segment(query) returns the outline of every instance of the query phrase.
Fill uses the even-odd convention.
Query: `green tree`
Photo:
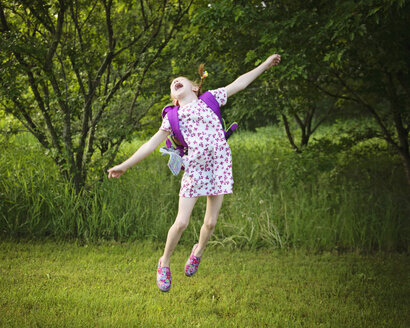
[[[37,139],[60,168],[63,175],[73,183],[77,192],[84,187],[89,169],[93,167],[101,170],[103,166],[108,167],[114,159],[122,142],[136,129],[141,128],[142,120],[154,103],[161,95],[146,82],[150,69],[160,57],[161,53],[178,29],[193,1],[154,1],[142,0],[137,2],[104,0],[86,1],[51,0],[21,1],[0,1],[0,92],[1,96],[0,109],[18,119]],[[101,155],[95,155],[98,148]]]
[[[334,46],[324,53],[323,60],[329,63],[329,76],[326,80],[327,84],[312,81],[323,93],[341,100],[352,102],[362,111],[366,111],[374,120],[379,127],[376,136],[383,138],[401,157],[408,183],[410,186],[410,152],[409,143],[410,121],[410,80],[409,76],[410,60],[409,54],[410,46],[410,31],[408,27],[410,23],[410,5],[408,1],[392,1],[347,1],[330,13],[327,28]]]
[[[207,63],[212,73],[206,86],[217,87],[232,82],[237,76],[257,66],[269,55],[276,52],[282,55],[282,62],[279,66],[263,75],[249,87],[229,101],[229,109],[225,114],[230,119],[239,120],[241,126],[249,129],[278,122],[278,120],[283,119],[292,147],[299,151],[308,144],[310,136],[324,120],[329,113],[328,103],[333,110],[334,101],[324,99],[323,93],[319,93],[307,84],[300,76],[307,74],[307,66],[303,58],[303,49],[284,38],[281,25],[291,26],[294,13],[288,5],[276,4],[272,2],[221,0],[196,2],[191,15],[191,25],[173,41],[184,45],[176,55],[181,63],[185,63],[180,67],[193,66],[193,59]],[[298,146],[290,130],[290,119],[299,127],[301,138]]]
[[[280,113],[293,148],[298,150],[306,144],[317,126],[336,108],[355,108],[358,116],[364,113],[377,124],[378,128],[372,135],[384,139],[401,156],[404,170],[410,185],[410,157],[409,146],[410,114],[409,71],[410,27],[409,2],[404,0],[342,1],[244,1],[223,0],[209,2],[209,6],[200,7],[193,19],[198,31],[203,31],[200,45],[214,60],[218,54],[229,64],[229,71],[225,76],[230,77],[245,65],[256,65],[269,54],[276,52],[283,56],[280,66],[258,79],[258,89],[250,89],[235,97],[233,112],[241,113],[244,118],[248,115],[264,118],[274,112]],[[294,120],[293,126],[298,126],[302,137],[298,146],[295,142],[290,127],[290,119]],[[223,43],[212,38],[215,33],[223,38]]]

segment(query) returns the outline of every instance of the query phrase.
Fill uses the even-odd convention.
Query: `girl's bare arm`
[[[244,89],[260,75],[266,70],[271,67],[279,64],[281,58],[279,54],[274,54],[269,57],[266,61],[254,69],[244,74],[239,77],[233,82],[226,87],[227,95],[229,97],[240,91]]]
[[[122,163],[108,170],[108,178],[113,178],[111,177],[117,178],[121,176],[127,170],[141,161],[154,151],[169,135],[169,132],[163,130],[159,130],[156,134],[151,137],[150,140],[145,143],[128,159]]]

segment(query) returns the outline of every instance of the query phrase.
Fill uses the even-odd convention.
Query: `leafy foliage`
[[[142,120],[152,108],[153,103],[161,99],[157,92],[145,85],[148,70],[158,59],[163,49],[176,32],[178,26],[189,9],[191,2],[171,1],[142,1],[134,4],[127,1],[59,1],[13,1],[6,4],[0,3],[1,29],[1,55],[0,88],[2,96],[1,109],[17,118],[39,141],[58,165],[65,176],[74,183],[77,192],[84,186],[89,168],[94,168],[100,171],[112,162],[122,141],[132,136],[133,131],[143,126]],[[96,150],[100,153],[97,157]]]

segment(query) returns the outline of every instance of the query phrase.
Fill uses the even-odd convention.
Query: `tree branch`
[[[5,18],[3,5],[1,1],[0,2],[0,19],[2,26],[1,32],[4,32],[9,30],[9,29],[6,18]]]
[[[106,23],[108,39],[108,47],[111,52],[112,52],[114,47],[113,30],[111,19],[111,10],[112,0],[108,0],[108,4],[105,0],[103,2],[105,10],[106,16]]]
[[[59,1],[60,5],[60,9],[58,14],[56,31],[57,32],[53,33],[54,39],[51,45],[45,58],[45,61],[44,66],[46,71],[48,71],[50,66],[52,62],[52,59],[55,53],[61,37],[64,20],[65,6],[64,2],[65,1],[61,0]]]
[[[77,79],[77,81],[79,85],[80,91],[83,96],[84,99],[86,99],[87,95],[86,91],[84,87],[83,81],[82,81],[80,73],[78,69],[75,64],[74,57],[73,59],[72,54],[69,54],[68,56],[70,60],[71,64]]]
[[[6,113],[10,114],[11,115],[21,122],[37,139],[46,149],[50,149],[50,145],[45,135],[38,128],[29,115],[25,109],[25,107],[21,105],[15,97],[13,97],[12,100],[15,105],[19,110],[22,114],[25,120],[25,121],[11,109],[5,104],[2,102],[3,107]]]
[[[393,116],[393,121],[394,121],[401,149],[406,152],[409,153],[409,148],[408,133],[406,128],[404,127],[402,117],[400,110],[400,102],[398,97],[396,93],[392,75],[388,72],[388,82],[386,85],[387,93],[390,99]]]
[[[333,106],[331,106],[326,113],[316,124],[312,129],[311,132],[312,135],[316,130],[324,121],[328,116],[329,115],[331,111],[333,111],[335,107]]]
[[[21,64],[26,67],[26,70],[30,86],[32,90],[37,103],[42,113],[46,123],[48,129],[50,133],[53,145],[58,152],[61,153],[61,148],[58,141],[58,137],[55,129],[52,123],[51,118],[48,111],[47,111],[42,98],[36,84],[34,76],[32,72],[29,68],[27,64],[26,64],[18,53],[14,53],[16,57]]]
[[[358,102],[366,108],[374,117],[376,121],[382,130],[385,136],[386,141],[387,141],[397,149],[400,150],[400,148],[398,144],[394,141],[390,133],[384,124],[382,120],[373,107],[362,99],[353,89],[349,87],[345,81],[341,78],[337,72],[333,71],[333,73],[336,77],[349,92],[356,98]]]
[[[302,123],[302,121],[296,112],[294,110],[293,115],[296,121],[300,127],[302,131],[302,133],[303,133],[305,129],[305,125],[303,121]]]
[[[144,7],[143,0],[140,0],[141,11],[144,22],[144,29],[148,27],[147,20],[145,13]]]
[[[28,7],[30,11],[30,12],[51,34],[55,34],[55,29],[52,23],[50,16],[46,15],[46,19],[43,18],[40,12],[34,7],[36,3],[31,2],[33,1],[31,1],[27,0],[23,1],[24,5]],[[37,2],[37,3],[42,8],[45,14],[46,12],[42,6],[41,2]]]
[[[308,79],[305,80],[312,84],[318,89],[327,95],[331,97],[336,98],[343,99],[351,101],[358,103],[361,102],[357,99],[341,95],[335,94],[325,89],[315,82],[315,81]]]
[[[311,133],[312,123],[313,117],[316,111],[316,109],[315,105],[310,105],[309,108],[306,119],[306,125],[305,123],[306,128],[306,132],[308,136],[310,136],[312,132]]]
[[[290,130],[289,123],[287,118],[285,114],[282,113],[281,115],[283,120],[286,133],[289,141],[292,147],[295,151],[299,153],[300,151],[299,149],[294,142],[294,140]]]
[[[81,51],[82,51],[83,54],[85,51],[85,45],[83,40],[82,31],[82,26],[79,25],[77,14],[74,10],[73,2],[69,2],[70,6],[71,16],[74,23],[75,28],[77,32]],[[88,65],[85,65],[84,68],[87,73],[88,82],[88,86],[89,90],[91,90],[92,82],[92,75],[90,69]],[[74,68],[74,61],[75,60],[71,59]],[[84,99],[86,99],[85,92],[84,90]],[[80,81],[82,81],[79,77],[78,75],[77,78]],[[94,5],[93,9],[97,3],[97,0]],[[70,56],[72,59],[72,54]],[[92,10],[90,13],[91,14]],[[84,25],[85,21],[83,24]]]
[[[143,30],[144,31],[141,31],[139,35],[127,45],[123,46],[122,48],[118,50],[114,53],[113,57],[115,57],[125,50],[129,48],[139,41],[140,38],[145,34],[146,30],[145,26]],[[148,27],[148,28],[152,25],[154,21],[152,21]]]
[[[92,8],[88,14],[86,18],[81,25],[82,26],[79,26],[80,31],[82,28],[91,16],[91,15],[95,8],[98,2],[98,0],[96,0],[94,3],[94,4]]]

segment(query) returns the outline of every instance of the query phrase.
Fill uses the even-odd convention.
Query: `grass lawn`
[[[19,243],[14,242],[0,242],[0,327],[7,327],[350,327],[410,327],[410,262],[407,254],[386,254],[364,255],[352,253],[340,255],[329,253],[313,254],[302,251],[232,250],[216,247],[207,249],[197,274],[190,278],[184,276],[183,268],[191,249],[178,245],[171,264],[173,284],[169,293],[161,293],[155,285],[156,267],[163,246],[148,242],[134,243],[105,243],[98,245],[78,245],[74,243],[36,242]]]

